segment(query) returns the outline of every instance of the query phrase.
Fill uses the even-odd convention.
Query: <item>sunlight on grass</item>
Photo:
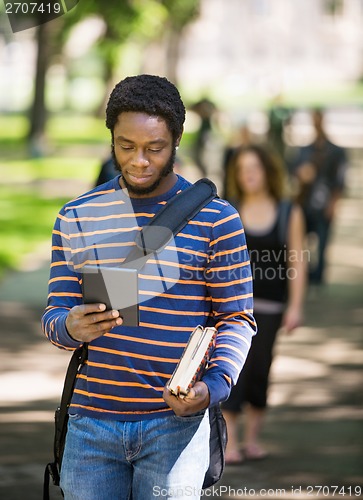
[[[349,84],[344,84],[320,87],[316,85],[311,87],[302,84],[300,88],[297,86],[292,89],[288,89],[282,94],[283,102],[286,105],[296,109],[313,106],[335,107],[338,106],[353,106],[362,105],[363,101],[363,83]],[[260,109],[264,110],[270,107],[273,96],[268,92],[263,92],[258,88],[246,90],[233,85],[228,93],[226,90],[226,85],[221,85],[211,88],[209,94],[211,99],[218,104],[219,108],[232,113],[243,114],[246,110],[255,109]],[[183,95],[192,102],[197,98],[192,88],[189,89],[186,87]]]
[[[4,115],[0,117],[0,142],[10,143],[20,141],[24,139],[28,130],[28,121],[26,116],[20,115]]]
[[[54,142],[63,143],[107,143],[110,141],[110,131],[106,128],[104,119],[96,118],[91,116],[73,115],[75,116],[58,115],[49,120],[47,128],[49,139]]]
[[[78,179],[90,183],[94,181],[100,168],[101,160],[97,158],[78,158],[47,157],[43,158],[8,161],[0,167],[1,171],[1,177],[4,182],[30,182],[34,180],[47,179],[67,179],[74,180]]]
[[[101,143],[108,143],[110,140],[110,133],[106,127],[104,119],[86,115],[72,114],[68,115],[62,114],[57,114],[48,119],[46,131],[46,135],[51,143],[64,145],[68,144]],[[0,117],[0,142],[7,143],[23,142],[28,131],[29,126],[29,122],[26,115],[4,115]]]
[[[308,88],[302,87],[286,93],[286,101],[294,107],[309,106],[346,106],[363,104],[363,85],[358,83],[354,85],[348,85],[344,84],[340,85],[336,85],[329,87],[322,87]]]
[[[110,144],[109,132],[106,128],[103,119],[82,115],[59,115],[50,117],[47,126],[47,135],[50,151],[54,150],[56,153],[47,157],[29,158],[25,139],[29,124],[26,115],[8,115],[0,117],[0,141],[4,155],[0,165],[0,224],[1,228],[0,277],[7,268],[17,268],[26,254],[33,251],[43,241],[50,238],[53,225],[58,211],[62,205],[75,195],[71,189],[72,195],[68,194],[68,187],[79,184],[81,190],[84,185],[93,186],[99,172],[102,159],[92,145]]]
[[[15,190],[12,188],[0,187],[0,216],[1,236],[2,244],[0,248],[0,276],[6,268],[16,268],[25,254],[33,250],[40,241],[50,238],[53,225],[60,207],[69,199],[63,198],[48,199],[26,190]]]

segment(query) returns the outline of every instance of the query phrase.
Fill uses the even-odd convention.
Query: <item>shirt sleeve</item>
[[[82,294],[79,274],[74,271],[71,256],[71,249],[69,243],[70,238],[66,231],[67,226],[64,222],[64,210],[62,209],[57,218],[54,227],[52,235],[52,252],[47,305],[42,317],[42,328],[49,341],[60,348],[72,350],[80,346],[82,343],[71,338],[66,327],[66,320],[69,310],[74,306],[82,304]]]
[[[213,316],[217,330],[216,347],[208,369],[203,377],[203,381],[207,384],[210,395],[210,407],[227,399],[230,393],[232,386],[236,384],[238,377],[246,359],[251,344],[252,336],[258,331],[253,315],[253,290],[250,263],[243,226],[237,211],[228,204],[221,214],[219,219],[213,224],[210,251],[209,265],[206,271],[207,286],[212,300]]]

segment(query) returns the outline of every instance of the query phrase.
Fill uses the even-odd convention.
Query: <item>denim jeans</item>
[[[162,500],[176,498],[199,499],[205,473],[209,464],[209,420],[207,412],[186,417],[168,416],[147,420],[129,422],[98,419],[80,415],[70,415],[61,473],[61,486],[66,500],[150,500],[158,498]]]
[[[314,213],[306,213],[306,229],[307,233],[311,232],[316,234],[318,241],[317,263],[315,267],[309,270],[309,283],[319,285],[324,282],[324,273],[326,266],[326,251],[329,239],[331,228],[331,220],[327,219],[323,212],[318,212]]]

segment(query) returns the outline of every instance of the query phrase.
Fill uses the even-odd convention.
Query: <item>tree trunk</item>
[[[178,86],[177,68],[178,66],[180,45],[182,34],[181,32],[175,29],[171,28],[168,32],[166,43],[166,62],[165,60],[166,67],[165,69],[167,78],[177,86]]]
[[[96,112],[96,117],[104,119],[105,117],[105,110],[108,102],[109,96],[114,86],[114,61],[112,57],[104,57],[104,77],[105,87],[104,96]]]
[[[44,23],[39,25],[37,29],[36,41],[37,43],[37,56],[35,82],[34,96],[29,118],[30,118],[30,127],[28,135],[28,141],[30,148],[31,156],[41,156],[43,152],[43,143],[47,115],[45,103],[45,91],[46,75],[50,60],[49,39],[48,35],[49,31],[48,24]]]

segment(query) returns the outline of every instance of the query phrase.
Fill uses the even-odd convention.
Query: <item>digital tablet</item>
[[[82,269],[82,285],[83,301],[85,304],[96,303],[104,303],[107,310],[115,309],[119,311],[122,318],[124,326],[139,326],[138,285],[138,271],[134,269],[111,267],[84,265]]]

